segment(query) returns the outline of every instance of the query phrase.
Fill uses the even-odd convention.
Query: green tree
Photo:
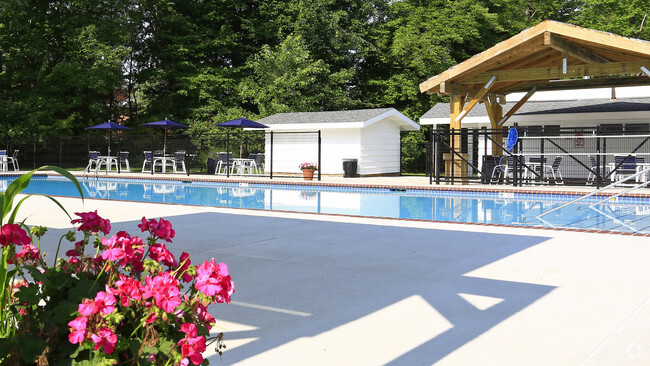
[[[614,0],[584,0],[580,12],[576,13],[574,19],[576,24],[585,27],[614,33],[623,36],[637,38],[646,40],[650,40],[650,27],[648,27],[650,12],[650,3],[645,0],[613,1]]]
[[[14,136],[37,133],[69,134],[94,122],[105,120],[117,114],[116,92],[122,85],[122,59],[126,51],[123,45],[123,14],[119,11],[122,1],[79,1],[68,3],[41,0],[30,2],[8,0],[3,2],[0,11],[0,43],[2,72],[0,76],[0,108],[4,122],[10,126],[8,134]]]
[[[242,96],[251,100],[259,109],[259,114],[263,116],[281,112],[331,110],[345,107],[351,104],[346,92],[345,86],[350,80],[354,71],[350,69],[345,69],[331,74],[329,66],[322,60],[316,60],[312,58],[301,36],[290,35],[279,46],[272,48],[268,45],[264,46],[259,54],[250,64],[253,77],[242,81],[240,88]]]

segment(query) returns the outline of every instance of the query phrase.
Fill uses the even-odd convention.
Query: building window
[[[619,135],[623,133],[623,124],[602,124],[600,125],[602,133],[606,135]]]
[[[650,132],[650,124],[648,123],[636,123],[634,124],[625,124],[625,132],[627,133],[631,133],[635,134],[640,133],[646,133]]]

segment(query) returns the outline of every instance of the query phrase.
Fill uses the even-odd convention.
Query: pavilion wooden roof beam
[[[639,64],[629,65],[638,61],[646,65],[650,57],[650,42],[626,37],[558,22],[547,20],[500,43],[421,83],[420,88],[422,92],[433,93],[444,95],[453,93],[449,86],[453,84],[457,91],[461,85],[471,89],[478,89],[496,72],[503,73],[497,76],[496,85],[492,88],[491,93],[507,94],[513,92],[510,88],[518,89],[525,84],[529,91],[530,84],[539,85],[568,77],[608,77],[616,80],[609,82],[588,82],[586,88],[599,83],[621,85],[621,76],[625,76],[624,80],[637,84],[638,79],[628,79],[640,75]],[[567,74],[561,73],[563,61],[567,63]],[[538,72],[553,68],[548,76]],[[609,65],[609,69],[600,69],[595,65]],[[527,76],[521,69],[530,69]]]
[[[485,83],[494,76],[498,77],[496,83],[511,81],[553,80],[567,78],[572,78],[590,76],[622,76],[639,74],[641,71],[641,67],[650,67],[650,59],[638,61],[625,62],[599,63],[595,64],[569,65],[567,72],[564,74],[562,66],[555,67],[535,68],[495,71],[483,73],[457,81],[457,83],[462,84]]]
[[[490,89],[494,84],[496,77],[492,77],[487,83],[477,94],[473,96],[470,102],[465,105],[465,106],[458,116],[455,118],[455,122],[460,122],[465,115],[480,101],[486,96]]]
[[[649,85],[649,80],[647,76],[633,76],[629,77],[609,78],[574,79],[570,79],[536,82],[524,82],[514,83],[508,87],[508,93],[512,93],[525,92],[534,86],[540,91],[568,90],[601,88],[631,86],[638,86]]]
[[[575,57],[585,63],[592,64],[609,62],[608,60],[571,42],[568,41],[559,36],[546,31],[544,34],[544,43],[552,48],[569,56]]]

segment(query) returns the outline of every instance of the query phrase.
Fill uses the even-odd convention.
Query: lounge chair
[[[232,153],[219,152],[217,155],[218,160],[216,169],[215,170],[215,174],[225,174],[227,173],[227,169],[230,168],[231,175],[234,168],[233,160],[233,156]]]
[[[559,167],[562,160],[562,156],[557,156],[551,165],[543,164],[544,169],[544,173],[548,175],[549,177],[552,176],[554,181],[556,185],[562,185],[564,184],[563,179],[559,170]]]
[[[89,151],[88,156],[88,164],[84,171],[86,173],[90,172],[90,170],[93,169],[93,165],[94,167],[95,172],[96,171],[99,165],[100,158],[99,160],[100,152],[98,151]]]
[[[144,160],[142,168],[142,172],[152,172],[153,166],[153,155],[151,151],[145,151],[143,152],[144,156]],[[150,170],[146,170],[146,165],[149,164],[150,168]]]
[[[501,159],[499,164],[495,166],[490,182],[493,182],[496,177],[498,183],[501,179],[507,181],[508,178],[512,178],[515,170],[514,164],[515,162],[515,156],[504,155]],[[520,156],[519,164],[517,169],[520,173],[522,172],[523,162]]]
[[[586,183],[588,185],[592,185],[595,180],[597,176],[596,173],[599,173],[599,168],[597,164],[597,162],[594,156],[590,155],[588,157],[590,165],[591,170],[589,172]]]
[[[129,158],[129,152],[127,151],[120,151],[118,154],[118,164],[120,165],[120,169],[123,170],[130,172],[130,166],[128,156]],[[124,166],[124,168],[121,167]]]
[[[615,156],[615,160],[613,164],[614,165],[610,164],[610,168],[612,171],[610,174],[611,182],[619,181],[633,175],[637,173],[637,158],[634,156],[628,155],[626,156]]]
[[[264,154],[262,153],[259,153],[255,154],[250,154],[248,158],[253,159],[252,163],[251,163],[253,171],[254,174],[261,175],[264,170]]]
[[[186,167],[185,160],[186,152],[184,151],[177,151],[174,155],[173,159],[171,160],[172,168],[174,173],[178,172],[179,165],[182,169],[182,173],[186,173]]]

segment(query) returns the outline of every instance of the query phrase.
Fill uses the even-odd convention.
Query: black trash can
[[[207,174],[215,174],[217,163],[217,161],[215,157],[211,156],[209,156],[207,162]]]
[[[356,159],[343,159],[343,163],[344,177],[348,178],[351,177],[357,177],[357,170],[358,160]]]
[[[492,155],[484,155],[482,163],[482,173],[483,173],[482,177],[481,182],[485,184],[489,184],[495,168],[499,163],[500,156]]]

